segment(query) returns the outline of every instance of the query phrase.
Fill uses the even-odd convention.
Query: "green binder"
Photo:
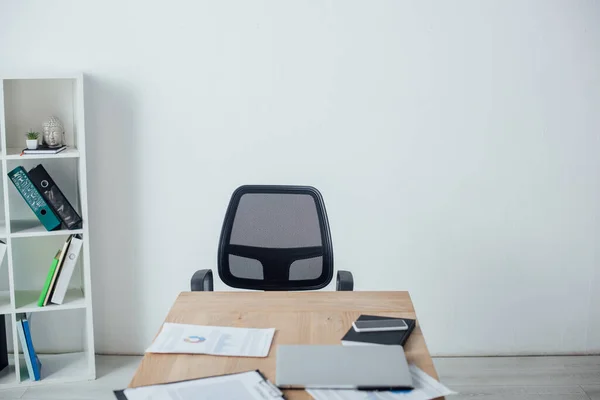
[[[59,262],[59,258],[62,251],[59,251],[54,258],[46,279],[44,286],[37,303],[39,307],[43,307],[49,289]]]
[[[30,179],[26,171],[23,167],[19,166],[7,174],[23,198],[44,226],[49,231],[53,230],[60,227],[61,223],[59,219],[48,205]]]

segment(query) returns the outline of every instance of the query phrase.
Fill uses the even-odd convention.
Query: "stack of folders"
[[[276,329],[263,329],[197,325],[170,323],[165,323],[147,352],[152,353],[207,354],[222,356],[267,357]],[[166,384],[154,385],[127,389],[114,392],[118,400],[147,400],[151,399],[174,400],[248,399],[255,400],[284,399],[281,391],[275,386],[258,370]]]
[[[216,399],[257,400],[284,399],[282,392],[269,381],[259,370],[220,376],[173,383],[132,388],[114,392],[117,400],[146,400],[150,399],[173,400],[211,400]]]
[[[82,220],[80,216],[43,166],[41,164],[27,172],[22,166],[18,166],[7,174],[23,198],[46,229],[50,231],[58,229],[62,226],[66,229],[77,229],[81,227]]]
[[[57,252],[53,260],[41,293],[38,300],[38,307],[46,306],[50,303],[57,304],[63,304],[68,288],[72,276],[84,241],[78,236],[71,235],[66,240],[61,250]]]
[[[38,358],[35,351],[32,340],[29,321],[25,314],[18,314],[17,328],[19,339],[24,356],[28,374],[30,379],[34,381],[39,381],[41,378],[41,363]]]

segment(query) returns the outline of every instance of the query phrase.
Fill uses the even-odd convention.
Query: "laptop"
[[[322,389],[394,390],[408,390],[413,388],[411,376],[402,346],[397,345],[383,346],[352,346],[330,345],[278,345],[276,359],[276,385],[285,389],[303,388]]]

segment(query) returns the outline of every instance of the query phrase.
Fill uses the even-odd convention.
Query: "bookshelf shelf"
[[[81,289],[69,289],[65,297],[63,304],[59,305],[53,304],[43,307],[38,307],[37,304],[40,294],[40,290],[19,290],[15,292],[16,313],[44,312],[86,308],[86,303],[84,294]]]
[[[14,385],[16,382],[16,375],[14,363],[13,359],[9,357],[9,367],[4,369],[3,371],[0,371],[0,386],[7,386]]]
[[[35,386],[47,383],[57,383],[74,382],[84,380],[89,380],[94,379],[94,376],[89,374],[88,369],[88,358],[86,352],[78,352],[74,353],[54,354],[39,355],[42,366],[42,379],[39,381],[22,380],[21,384],[27,386]]]
[[[64,236],[72,234],[82,234],[84,229],[70,230],[62,230],[48,231],[42,226],[38,220],[17,220],[15,221],[11,221],[11,231],[10,236],[13,238],[38,237],[49,236]]]
[[[9,366],[0,371],[0,389],[95,379],[95,366],[88,217],[84,103],[84,78],[82,74],[74,76],[62,76],[0,77],[0,161],[1,171],[0,240],[6,243],[7,250],[4,260],[0,260],[0,314],[5,316]],[[19,165],[29,172],[40,163],[82,218],[82,229],[47,231],[31,210],[7,174]],[[79,235],[83,243],[63,304],[38,307],[37,302],[56,253],[70,234]],[[68,148],[57,154],[21,155],[25,142],[25,133],[31,129],[42,133],[42,125],[51,116],[59,118],[64,127],[64,140]],[[33,344],[42,364],[40,381],[30,381],[17,329],[21,313],[28,314]]]

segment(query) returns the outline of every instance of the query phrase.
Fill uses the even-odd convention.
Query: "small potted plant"
[[[26,141],[27,149],[33,150],[37,149],[38,145],[39,132],[32,131],[28,131],[26,135]]]

